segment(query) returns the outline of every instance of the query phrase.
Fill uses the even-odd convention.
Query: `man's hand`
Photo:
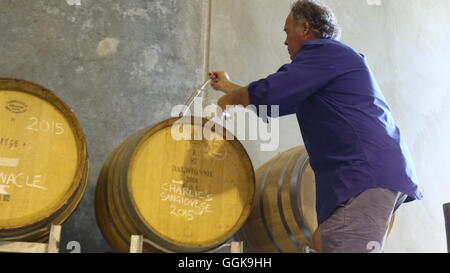
[[[237,89],[242,88],[242,86],[240,86],[230,81],[230,79],[229,75],[225,72],[211,72],[210,71],[209,76],[212,80],[211,85],[215,90],[221,91],[227,94]]]
[[[218,101],[218,106],[217,112],[219,116],[222,116],[222,112],[228,107],[231,107],[239,105],[245,107],[246,107],[250,104],[248,91],[247,87],[242,87],[228,93],[220,98]]]
[[[230,94],[228,94],[223,96],[218,100],[217,105],[218,103],[217,111],[217,115],[220,117],[222,117],[223,113],[227,110],[227,107],[231,107],[234,106],[234,102],[233,101],[234,97]],[[227,116],[224,117],[227,118]]]

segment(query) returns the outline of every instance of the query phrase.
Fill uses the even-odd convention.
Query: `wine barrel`
[[[39,85],[23,80],[0,78],[0,240],[29,241],[45,241],[48,237],[51,224],[61,224],[65,222],[77,207],[86,189],[89,169],[88,155],[84,133],[75,115],[69,107],[52,92]]]
[[[258,168],[256,172],[256,186],[257,190],[252,212],[247,221],[236,236],[244,241],[244,246],[247,252],[265,252],[269,253],[284,252],[302,252],[306,246],[313,247],[313,235],[318,226],[315,205],[315,182],[314,173],[309,164],[309,157],[304,147],[296,147],[278,155]]]
[[[316,196],[315,175],[309,163],[309,157],[306,150],[302,145],[279,154],[256,170],[256,195],[253,210],[246,222],[238,233],[236,237],[244,241],[246,252],[265,253],[274,253],[281,252],[300,253],[309,248],[320,252],[320,237],[316,209]],[[395,217],[391,218],[388,234],[392,229]]]
[[[237,232],[249,215],[254,196],[255,180],[253,167],[248,155],[240,142],[234,138],[227,140],[218,138],[194,137],[210,128],[211,121],[197,118],[197,123],[192,117],[181,119],[175,118],[164,121],[131,135],[109,155],[101,171],[96,188],[96,211],[97,221],[104,236],[113,248],[120,252],[129,252],[131,235],[143,235],[144,239],[143,252],[202,252],[211,251],[225,242]],[[210,136],[224,136],[225,130],[216,124],[212,129]],[[173,137],[173,131],[186,133],[191,136],[184,139]]]

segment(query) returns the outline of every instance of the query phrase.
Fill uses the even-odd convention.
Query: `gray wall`
[[[62,248],[64,249],[68,241],[79,241],[82,252],[107,252],[111,250],[101,235],[96,223],[94,211],[94,191],[100,169],[107,155],[126,137],[139,129],[168,118],[173,105],[183,103],[190,88],[203,82],[204,70],[205,15],[208,2],[200,0],[165,0],[161,1],[145,0],[32,0],[0,0],[0,77],[11,77],[25,79],[42,85],[53,91],[74,110],[86,134],[92,167],[87,192],[78,209],[63,228]]]
[[[450,84],[448,77],[450,70],[450,52],[448,48],[450,37],[447,25],[450,25],[450,1],[446,0],[322,0],[333,9],[343,29],[342,41],[352,46],[360,52],[365,54],[392,109],[394,116],[411,151],[426,199],[403,206],[397,213],[396,224],[391,235],[387,241],[386,252],[446,252],[445,228],[442,210],[442,204],[450,200],[450,182],[449,177],[450,155]],[[283,43],[285,38],[283,28],[292,0],[212,0],[211,69],[228,71],[231,79],[244,85],[274,72],[283,64],[289,62],[287,51]],[[277,151],[261,153],[258,141],[243,141],[256,168],[279,152],[302,143],[301,136],[294,116],[280,118],[280,145]],[[214,102],[221,95],[211,90],[207,97],[208,104]]]

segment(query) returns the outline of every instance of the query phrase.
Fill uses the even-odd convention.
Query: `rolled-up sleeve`
[[[332,80],[337,77],[336,63],[339,57],[339,52],[332,52],[333,49],[321,44],[314,44],[303,46],[292,63],[284,65],[275,73],[266,78],[251,83],[248,87],[250,103],[258,109],[261,105],[267,105],[269,110],[271,106],[279,105],[279,116],[281,116],[295,113],[296,107],[310,96],[324,88]],[[270,109],[268,115],[271,116]]]

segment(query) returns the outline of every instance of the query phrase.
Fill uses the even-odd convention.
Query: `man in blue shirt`
[[[418,188],[414,166],[408,149],[400,134],[384,97],[364,57],[347,45],[338,41],[340,32],[332,11],[318,1],[310,0],[299,0],[293,4],[285,23],[286,43],[292,62],[283,66],[274,74],[243,87],[231,82],[226,72],[211,72],[212,87],[227,94],[217,102],[222,109],[235,105],[249,106],[276,105],[280,106],[280,115],[296,114],[301,130],[305,146],[310,156],[310,162],[316,177],[316,205],[318,218],[322,252],[382,252],[391,216],[401,203],[422,199],[422,195]]]

